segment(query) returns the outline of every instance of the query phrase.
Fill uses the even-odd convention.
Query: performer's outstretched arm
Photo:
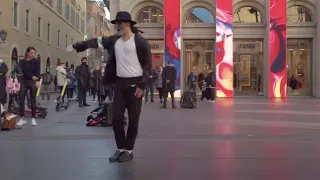
[[[81,52],[91,48],[102,48],[109,49],[109,48],[112,44],[112,38],[113,40],[114,36],[108,36],[110,37],[103,36],[99,36],[101,37],[91,39],[89,40],[78,42],[72,45],[73,49],[74,49],[78,52]]]

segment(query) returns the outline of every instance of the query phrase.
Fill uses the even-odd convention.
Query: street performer
[[[109,158],[109,162],[123,162],[132,160],[135,141],[138,133],[138,128],[144,90],[151,75],[151,52],[148,42],[139,33],[138,29],[133,26],[137,23],[131,19],[131,15],[127,12],[121,11],[116,14],[116,19],[110,22],[116,26],[117,34],[107,37],[100,37],[80,42],[68,47],[67,50],[70,51],[74,50],[80,52],[90,48],[104,48],[110,53],[105,72],[104,81],[107,84],[115,84],[114,98],[113,103],[113,131],[114,129],[116,143],[118,148],[114,155]],[[127,109],[129,120],[127,134],[125,132],[123,119],[126,108]]]

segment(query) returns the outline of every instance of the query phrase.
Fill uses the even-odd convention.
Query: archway
[[[11,68],[15,68],[14,67],[18,62],[18,53],[17,48],[13,48],[11,55]]]
[[[202,7],[194,7],[187,11],[187,12],[185,16],[185,23],[200,23],[209,24],[213,24],[215,23],[215,19],[213,15],[210,11],[209,9]]]
[[[141,9],[138,14],[137,18],[136,18],[138,23],[163,23],[163,12],[160,8],[152,6],[148,6]]]
[[[46,61],[46,67],[50,67],[51,66],[50,57],[48,57]]]

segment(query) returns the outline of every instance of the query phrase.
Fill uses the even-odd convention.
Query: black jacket
[[[89,67],[87,64],[82,64],[78,66],[77,65],[75,72],[75,76],[78,80],[78,87],[81,89],[89,89],[91,77],[91,75]]]
[[[163,84],[163,90],[166,92],[174,92],[175,90],[175,82],[177,78],[177,74],[176,74],[177,72],[175,67],[171,66],[166,66],[163,70],[162,74]],[[171,82],[166,82],[168,80]]]
[[[106,37],[102,37],[102,39],[96,38],[85,41],[79,42],[73,45],[73,47],[77,52],[81,52],[87,50],[85,49],[93,48],[97,48],[102,45],[109,53],[109,57],[105,71],[105,73],[104,80],[106,84],[114,84],[117,78],[116,73],[116,64],[115,51],[114,47],[116,42],[120,37],[121,36],[114,35],[112,36]],[[136,83],[139,88],[144,89],[148,83],[148,81],[151,75],[152,64],[151,57],[151,53],[149,44],[141,35],[137,34],[135,34],[135,38],[134,39],[136,47],[138,59],[143,70],[143,74]]]

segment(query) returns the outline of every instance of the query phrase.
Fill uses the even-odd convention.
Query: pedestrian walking
[[[109,51],[110,56],[106,67],[105,78],[105,82],[108,84],[115,84],[114,98],[113,103],[113,130],[114,130],[117,147],[115,154],[109,158],[110,162],[120,161],[118,162],[130,161],[133,157],[133,151],[138,131],[142,103],[142,99],[145,88],[151,75],[151,53],[149,44],[139,33],[138,29],[133,25],[137,23],[133,21],[130,14],[124,11],[121,11],[117,13],[115,20],[110,22],[117,27],[117,34],[109,37],[100,37],[77,43],[72,46],[78,53],[89,48],[104,48]],[[123,118],[126,109],[128,110],[129,122],[127,133],[124,128]]]

